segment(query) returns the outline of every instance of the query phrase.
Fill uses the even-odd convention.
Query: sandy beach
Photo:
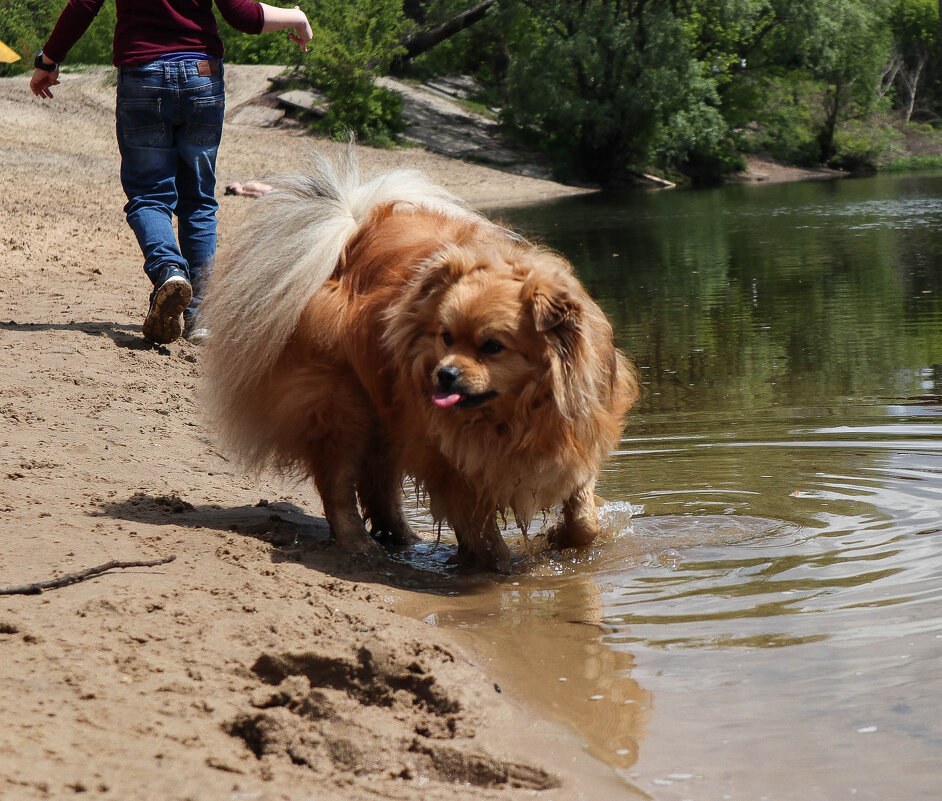
[[[385,560],[352,559],[330,547],[316,496],[309,485],[242,475],[218,449],[200,409],[200,351],[184,341],[154,349],[140,335],[149,290],[136,244],[123,218],[109,69],[65,75],[50,102],[31,96],[26,75],[0,82],[0,586],[21,585],[116,561],[176,559],[158,566],[121,569],[39,595],[0,595],[0,798],[15,799],[82,797],[108,799],[436,799],[602,798],[611,776],[568,732],[537,717],[493,682],[469,643],[390,609],[406,593],[434,611],[436,593],[413,568]],[[254,200],[222,194],[227,182],[269,179],[300,167],[311,146],[334,147],[296,129],[228,125],[219,159],[220,236]],[[417,167],[476,206],[535,201],[579,190],[452,160],[414,148],[384,151],[359,148],[366,176],[396,166]],[[230,116],[264,90],[269,67],[235,67],[227,74]]]

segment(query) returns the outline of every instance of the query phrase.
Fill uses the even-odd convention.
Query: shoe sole
[[[189,304],[192,297],[192,287],[183,277],[174,277],[165,282],[156,292],[147,315],[144,321],[142,331],[144,338],[157,344],[168,344],[179,338],[183,331],[182,314]]]

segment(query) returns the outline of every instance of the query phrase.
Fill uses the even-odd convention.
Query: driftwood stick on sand
[[[177,559],[175,555],[159,559],[138,561],[119,561],[115,560],[98,566],[88,568],[56,578],[24,585],[4,587],[0,585],[0,595],[27,594],[39,594],[45,590],[59,588],[83,581],[111,570],[135,567],[150,567],[171,562]]]

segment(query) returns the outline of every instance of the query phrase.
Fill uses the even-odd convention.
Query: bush
[[[936,155],[926,155],[924,156],[905,156],[894,159],[879,167],[879,171],[892,172],[902,172],[936,170],[942,170],[942,156]]]
[[[819,120],[823,113],[821,103],[822,87],[805,75],[794,72],[783,72],[758,81],[763,102],[757,106],[755,119],[743,132],[742,139],[747,149],[766,153],[776,160],[801,166],[810,167],[817,166],[819,153],[817,134]]]
[[[299,67],[304,61],[304,54],[296,44],[290,40],[286,32],[280,31],[256,35],[239,32],[227,24],[216,9],[217,22],[221,38],[224,44],[226,61],[237,64],[285,65],[289,67]]]
[[[21,56],[20,60],[10,64],[0,63],[0,76],[16,75],[33,70],[33,58],[42,46],[61,9],[59,0],[4,0],[2,11],[0,15],[0,39]]]
[[[315,37],[309,45],[305,66],[298,77],[320,89],[326,94],[330,109],[324,119],[314,123],[314,127],[337,139],[346,139],[351,133],[364,143],[379,146],[387,146],[404,127],[400,97],[375,84],[375,77],[387,70],[392,59],[403,50],[398,42],[404,29],[401,0],[322,0],[317,5],[306,8]]]
[[[371,76],[353,76],[347,81],[336,79],[325,89],[330,105],[326,116],[312,126],[338,141],[346,141],[352,133],[359,142],[378,147],[387,147],[393,145],[396,135],[406,128],[402,116],[402,100],[399,95],[375,84]]]
[[[886,153],[892,149],[902,137],[890,126],[880,124],[879,118],[868,118],[868,121],[854,120],[841,124],[835,135],[836,156],[830,161],[830,166],[854,172],[871,172],[876,170],[878,164]]]

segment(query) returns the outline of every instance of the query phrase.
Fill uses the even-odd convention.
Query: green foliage
[[[707,67],[692,56],[688,30],[664,3],[651,3],[639,10],[632,5],[596,0],[577,4],[564,0],[537,0],[526,3],[532,22],[515,46],[508,81],[508,122],[542,140],[553,157],[559,175],[609,183],[627,177],[631,171],[653,163],[666,170],[679,166],[688,152],[710,152],[723,140],[726,126],[717,108],[716,86]]]
[[[813,73],[824,85],[824,118],[818,129],[819,160],[827,164],[837,157],[836,136],[839,122],[843,119],[858,117],[872,110],[878,98],[877,90],[881,71],[890,54],[892,42],[886,22],[889,9],[887,0],[829,0],[822,4],[817,24],[811,33],[809,45]]]
[[[806,167],[818,165],[819,149],[817,139],[817,129],[823,116],[822,105],[822,86],[804,72],[780,70],[773,74],[755,80],[762,102],[756,106],[754,118],[743,138],[746,149],[766,153],[780,161]]]
[[[903,172],[937,170],[942,170],[942,155],[926,155],[924,156],[906,156],[894,159],[879,168],[881,172]]]
[[[68,64],[111,64],[113,60],[113,41],[116,19],[115,0],[106,0],[101,9],[86,32],[68,54]]]
[[[401,0],[322,0],[315,5],[304,6],[312,25],[314,38],[309,45],[304,71],[298,77],[324,91],[330,104],[328,115],[314,126],[337,139],[346,139],[351,133],[363,142],[380,146],[389,144],[403,127],[400,97],[375,84],[376,76],[386,71],[394,56],[401,51],[399,40],[404,30]]]
[[[288,34],[282,31],[253,35],[240,32],[227,25],[216,10],[219,32],[225,48],[225,58],[227,62],[239,64],[255,64],[297,66],[301,64],[303,54],[298,46],[288,38]]]
[[[504,118],[552,153],[560,175],[607,181],[648,165],[702,179],[738,168],[735,151],[745,147],[765,150],[785,160],[807,165],[825,162],[858,164],[875,159],[888,140],[874,134],[868,121],[880,103],[880,79],[892,51],[891,10],[901,3],[907,13],[898,12],[911,39],[936,36],[928,0],[691,0],[626,3],[615,0],[506,0],[530,22],[511,42],[513,61],[508,81],[509,108]]]
[[[898,0],[889,11],[889,23],[898,49],[906,55],[934,50],[939,39],[939,6],[936,0]]]
[[[853,172],[873,172],[881,156],[891,150],[900,139],[899,134],[891,127],[877,123],[873,117],[865,120],[850,120],[841,125],[835,133],[835,156],[831,162],[833,166]]]
[[[501,103],[504,99],[503,88],[511,58],[509,46],[521,37],[530,21],[522,7],[514,3],[503,2],[493,6],[483,20],[451,37],[417,58],[410,67],[409,74],[422,78],[439,75],[473,74],[487,90],[484,100],[490,103]],[[427,27],[440,24],[473,5],[475,0],[432,0],[426,11]]]
[[[892,101],[907,122],[914,111],[922,120],[942,117],[942,65],[938,0],[499,0],[481,21],[420,56],[410,67],[413,75],[471,73],[485,86],[484,103],[501,105],[507,130],[526,143],[549,152],[560,178],[614,184],[638,171],[656,170],[705,182],[742,166],[737,153],[753,149],[796,164],[880,164],[898,144],[872,120]],[[283,31],[251,37],[218,20],[229,62],[283,64],[294,70],[296,80],[326,93],[330,113],[314,127],[340,140],[353,133],[363,142],[386,145],[403,129],[400,98],[375,82],[403,50],[399,43],[408,31],[438,24],[473,6],[477,0],[410,0],[408,20],[400,0],[298,0],[312,22],[314,37],[305,55]],[[24,56],[19,63],[0,66],[0,76],[26,72],[66,0],[1,0],[0,38]],[[68,63],[110,63],[116,0],[107,0],[94,23],[69,55]]]
[[[329,103],[329,110],[325,118],[311,124],[314,128],[342,141],[352,134],[361,142],[378,146],[387,146],[404,127],[399,96],[377,85],[374,78],[385,72],[393,58],[400,51],[399,40],[405,29],[401,0],[300,0],[298,4],[309,18],[314,36],[305,53],[283,32],[251,36],[234,31],[221,22],[220,27],[228,60],[235,63],[284,64],[294,70],[294,83],[323,91]]]
[[[375,84],[369,75],[358,79],[333,83],[328,90],[330,106],[326,117],[314,125],[316,129],[326,132],[337,141],[345,141],[352,133],[358,141],[376,147],[388,147],[393,145],[396,137],[405,127],[402,117],[402,101],[399,95]]]
[[[0,12],[0,39],[20,55],[22,59],[11,64],[0,63],[0,76],[13,75],[33,71],[33,58],[42,46],[62,8],[61,0],[4,0]]]
[[[805,167],[820,165],[820,134],[825,123],[827,84],[805,74],[785,72],[769,78],[762,83],[766,102],[759,108],[755,119],[741,139],[743,149],[767,154],[780,161]],[[886,123],[886,108],[880,115],[865,114],[858,117],[838,120],[834,130],[833,153],[829,161],[831,166],[857,172],[871,170],[899,145],[899,134]]]
[[[916,107],[917,97],[921,99],[926,85],[937,81],[939,73],[939,7],[936,0],[897,0],[890,9],[889,22],[894,40],[892,57],[886,71],[888,77],[885,81],[893,91],[908,123]]]

